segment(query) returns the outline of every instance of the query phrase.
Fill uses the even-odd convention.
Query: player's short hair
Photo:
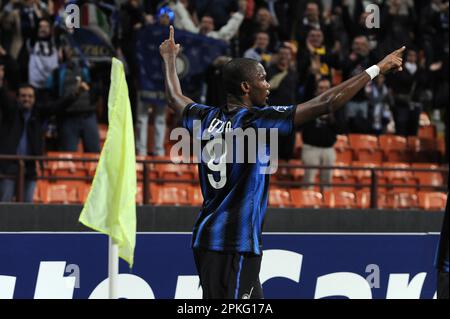
[[[253,59],[247,58],[235,58],[230,61],[224,65],[223,72],[223,81],[226,93],[238,96],[241,96],[243,93],[241,89],[241,83],[245,81],[251,81],[256,74],[256,68],[259,63],[258,61]]]

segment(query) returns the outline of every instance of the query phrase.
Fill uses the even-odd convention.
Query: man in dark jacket
[[[297,80],[298,76],[296,71],[292,67],[292,53],[290,48],[281,46],[279,49],[274,63],[268,68],[267,77],[271,87],[269,98],[269,103],[272,105],[291,105],[296,103],[297,99]]]
[[[411,49],[407,51],[405,64],[402,71],[391,75],[387,78],[389,87],[390,87],[394,96],[395,107],[394,108],[394,117],[396,132],[397,135],[410,136],[414,136],[418,134],[420,113],[422,112],[423,108],[424,89],[428,86],[428,82],[430,82],[429,75],[425,68],[418,60],[418,55],[415,50]]]
[[[302,150],[302,162],[306,165],[316,166],[320,165],[327,166],[334,166],[336,159],[336,155],[334,145],[337,139],[337,133],[339,133],[340,129],[333,113],[329,113],[307,123],[302,128],[303,145]],[[316,97],[331,88],[331,81],[327,78],[322,78],[317,82]],[[304,182],[310,184],[314,183],[317,173],[317,169],[305,169]],[[326,169],[320,171],[320,179],[321,183],[328,184],[332,183],[332,170],[324,170]],[[312,189],[312,185],[306,186]],[[325,186],[327,189],[329,186]]]
[[[81,84],[77,91],[61,100],[43,105],[35,105],[35,89],[30,85],[27,84],[19,86],[17,102],[13,102],[8,96],[7,90],[2,86],[0,86],[0,105],[2,116],[2,122],[0,126],[0,154],[31,156],[38,156],[43,154],[44,150],[44,142],[43,121],[47,115],[54,114],[68,106],[75,100],[80,91],[86,89]],[[11,201],[15,193],[16,187],[16,181],[15,177],[18,172],[19,164],[15,161],[2,160],[0,163],[0,175],[11,175],[11,179],[8,178],[0,180],[0,202]],[[32,202],[36,183],[36,163],[33,161],[27,161],[25,167],[24,201],[28,202]]]
[[[77,91],[77,86],[81,83],[88,89],[79,95],[74,102],[58,115],[59,149],[61,151],[76,152],[80,138],[83,144],[84,152],[97,153],[100,151],[100,139],[98,131],[98,123],[96,115],[96,106],[91,100],[91,96],[88,83],[91,83],[89,68],[79,63],[72,59],[72,49],[69,45],[63,46],[63,59],[61,65],[53,72],[52,76],[48,81],[50,86],[53,90],[53,96],[57,99],[63,98]]]

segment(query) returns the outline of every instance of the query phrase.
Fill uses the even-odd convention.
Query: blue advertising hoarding
[[[267,233],[263,235],[264,253],[260,276],[266,298],[306,298],[356,298],[361,299],[434,298],[436,289],[435,281],[436,275],[433,265],[438,234],[415,234],[287,233]],[[0,233],[0,298],[107,298],[107,237],[100,233]],[[188,299],[202,298],[190,245],[191,235],[187,233],[138,233],[134,267],[130,270],[125,262],[120,262],[119,295],[124,298]]]

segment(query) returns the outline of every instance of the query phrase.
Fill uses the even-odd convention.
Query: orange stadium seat
[[[398,209],[412,209],[417,208],[418,204],[418,199],[417,194],[409,192],[393,192],[395,193],[390,193],[387,198],[389,208]]]
[[[151,187],[151,202],[155,205],[159,205],[188,206],[191,202],[189,196],[189,187],[181,187],[181,183],[177,186],[167,186],[165,185],[157,187]]]
[[[87,183],[83,183],[78,186],[78,198],[80,203],[84,203],[87,199],[89,193],[91,189],[91,184]]]
[[[279,160],[278,164],[279,164],[277,171],[271,176],[272,180],[286,181],[287,180],[289,181],[294,179],[294,177],[292,173],[291,172],[292,169],[289,167],[280,167],[280,165],[284,165],[289,163],[288,162],[284,160]]]
[[[413,194],[417,192],[416,187],[417,189],[417,180],[413,177],[409,177],[405,179],[395,179],[391,181],[393,186],[392,187],[393,192],[402,193],[408,193]]]
[[[349,141],[347,136],[345,135],[337,135],[337,140],[334,146],[336,153],[336,160],[337,162],[341,162],[349,164],[353,161],[353,151],[350,147]]]
[[[70,177],[79,176],[86,176],[87,170],[83,162],[77,161],[48,161],[47,165],[46,170],[50,176],[72,176]],[[68,159],[74,159],[81,158],[84,154],[80,153],[62,152],[48,152],[47,155],[48,157]]]
[[[365,209],[370,208],[371,202],[371,197],[370,191],[366,190],[361,190],[356,192],[356,207],[359,208]],[[378,192],[377,200],[377,204],[378,208],[386,208],[387,206],[387,197],[385,189],[379,189]]]
[[[380,150],[377,137],[372,135],[356,134],[349,134],[349,142],[352,149],[353,149],[356,156],[354,157],[359,161],[363,161],[382,162],[383,158],[383,152]]]
[[[425,138],[421,138],[414,136],[410,136],[408,139],[408,148],[412,151],[413,155],[413,162],[439,162],[441,154],[438,148],[438,144],[437,139]]]
[[[140,205],[144,204],[143,187],[143,186],[140,182],[138,185],[137,183],[136,196],[136,202],[139,206]]]
[[[421,186],[444,186],[444,181],[443,176],[441,172],[433,171],[414,171],[413,174],[415,178],[416,178],[418,182],[419,190],[424,190]],[[434,169],[438,169],[439,167],[438,165],[430,163],[412,163],[412,168]],[[431,190],[433,188],[425,188]]]
[[[294,167],[290,168],[290,174],[292,174],[294,180],[298,181],[302,180],[303,176],[304,176],[305,172],[304,168],[297,167]],[[296,165],[302,165],[302,162],[299,160],[289,160],[289,164]]]
[[[336,148],[348,148],[350,147],[349,140],[347,135],[343,135],[341,134],[336,136],[336,142],[334,146]]]
[[[197,186],[191,186],[190,189],[190,197],[191,205],[194,206],[202,206],[203,202],[203,196],[200,188],[197,184]]]
[[[442,158],[443,157],[445,156],[446,147],[446,143],[445,138],[441,137],[438,137],[437,140],[437,148]]]
[[[286,181],[301,180],[301,179],[304,175],[304,170],[303,168],[295,167],[280,167],[281,164],[286,165],[284,164],[300,165],[302,164],[300,160],[290,160],[287,162],[283,160],[281,160],[280,159],[278,168],[275,174],[272,175],[273,180]]]
[[[352,149],[348,148],[344,149],[340,148],[335,148],[336,156],[336,160],[340,162],[348,163],[349,164],[353,161],[354,155],[354,153]]]
[[[383,150],[384,156],[387,161],[394,162],[407,162],[411,160],[411,155],[408,149],[407,139],[403,136],[391,135],[380,135],[379,140],[381,149]]]
[[[339,169],[334,169],[333,172],[333,188],[338,188],[339,190],[346,191],[354,192],[356,187],[356,181],[357,183],[356,177],[354,177],[352,172],[351,170]],[[341,162],[337,162],[333,165],[336,166],[348,166],[351,164]],[[341,186],[338,184],[351,184],[351,186]]]
[[[170,156],[156,156],[152,159],[158,160],[162,160],[169,161],[169,163],[158,163],[150,164],[150,174],[152,174],[152,178],[169,179],[179,179],[194,180],[196,174],[195,169],[195,165],[190,164],[186,164],[178,163],[180,164],[175,164],[171,162],[172,160]],[[178,160],[181,160],[181,157],[179,157]],[[166,184],[168,182],[162,182]],[[172,183],[170,183],[176,185],[178,184]]]
[[[383,176],[387,178],[389,183],[393,183],[395,181],[398,183],[403,182],[407,182],[408,180],[413,178],[413,174],[412,171],[396,170],[387,170],[383,172]],[[410,168],[410,165],[405,163],[395,162],[387,162],[389,163],[384,163],[384,168],[397,169],[406,169]]]
[[[352,162],[352,166],[357,167],[361,167],[361,170],[353,170],[353,175],[356,179],[357,184],[357,188],[362,188],[368,190],[372,181],[372,172],[369,168],[375,168],[381,166],[377,163],[368,161],[369,162],[358,161]],[[387,178],[383,177],[381,172],[379,170],[377,173],[378,181],[378,185],[382,185],[387,183]],[[361,186],[365,184],[367,186]]]
[[[291,198],[291,195],[288,189],[274,188],[270,188],[269,191],[269,198],[268,203],[270,207],[291,207],[293,206]]]
[[[445,208],[446,203],[447,199],[447,195],[445,193],[437,192],[419,192],[418,195],[419,206],[421,209],[430,210],[444,210]]]
[[[88,175],[92,177],[95,175],[96,170],[98,163],[98,159],[99,161],[100,154],[94,153],[85,153],[81,155],[83,158],[97,160],[95,161],[89,161],[84,163],[85,170],[86,170]]]
[[[169,164],[155,164],[156,168],[159,173],[161,178],[166,179],[180,179],[193,180],[194,178],[194,174],[192,166],[188,164],[175,164],[171,163]]]
[[[78,203],[79,201],[78,197],[77,188],[73,187],[63,184],[52,184],[50,183],[46,189],[44,200],[45,203],[54,204],[63,204]]]
[[[436,139],[437,134],[436,127],[435,125],[426,125],[428,126],[423,126],[419,127],[418,136],[419,137],[421,138]]]
[[[41,203],[39,204],[45,203],[46,195],[48,184],[49,184],[47,180],[37,180],[35,194],[34,192],[33,201],[35,203]]]
[[[145,160],[146,157],[142,155],[136,155],[136,173],[138,181],[143,179],[143,176],[144,164],[137,161],[141,160]]]
[[[325,207],[330,208],[354,208],[356,205],[356,197],[354,193],[352,192],[337,190],[330,190],[324,192],[324,197]]]
[[[296,189],[290,189],[292,201],[295,207],[302,208],[320,208],[323,204],[323,195],[319,192],[311,190]]]

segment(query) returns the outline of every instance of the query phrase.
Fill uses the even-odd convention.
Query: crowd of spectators
[[[136,55],[136,41],[139,31],[145,27],[173,24],[176,28],[227,42],[229,55],[217,58],[209,67],[201,84],[201,101],[215,105],[221,101],[220,73],[222,65],[231,58],[243,56],[258,60],[265,66],[272,89],[269,100],[271,105],[288,105],[303,102],[313,97],[324,88],[341,82],[371,66],[386,54],[404,45],[407,49],[403,71],[379,77],[356,95],[341,111],[311,123],[305,128],[304,137],[312,146],[325,147],[323,158],[334,158],[329,151],[337,133],[363,133],[374,134],[393,133],[405,136],[417,135],[420,115],[423,111],[433,114],[432,121],[443,122],[448,113],[449,0],[315,0],[38,0],[0,0],[0,108],[1,146],[9,138],[8,133],[20,128],[14,141],[18,144],[0,148],[0,154],[40,154],[47,148],[64,151],[76,151],[81,139],[84,152],[99,152],[100,146],[97,124],[105,121],[106,98],[109,76],[95,62],[73,57],[73,47],[67,36],[70,31],[62,22],[65,18],[64,6],[68,4],[78,4],[85,25],[100,28],[109,39],[116,55],[126,63],[128,83],[136,130],[137,154],[142,155],[163,155],[168,108],[148,104],[140,100],[139,65]],[[32,104],[41,105],[40,110],[66,99],[69,103],[56,112],[47,112],[37,120],[42,130],[35,133],[54,137],[57,143],[51,145],[37,144],[38,150],[22,145],[27,125],[31,125],[22,96],[26,90],[35,100]],[[147,149],[149,111],[154,119],[153,149]],[[12,105],[17,108],[13,123],[8,108]],[[317,130],[325,133],[315,136]],[[5,103],[7,99],[17,101]],[[302,157],[307,161],[308,153]]]

